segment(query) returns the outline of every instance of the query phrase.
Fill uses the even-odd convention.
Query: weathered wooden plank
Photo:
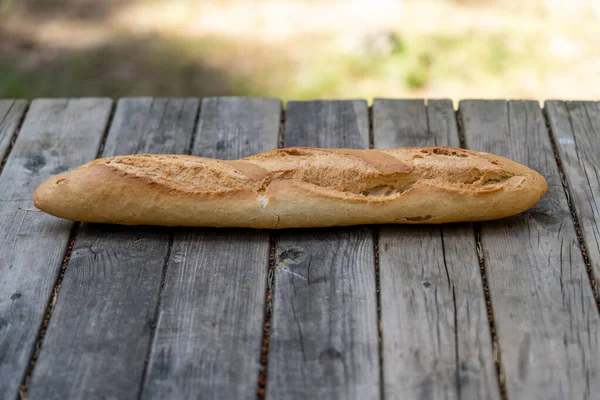
[[[281,101],[277,99],[261,98],[222,97],[218,98],[208,98],[203,103],[203,114],[200,119],[193,154],[220,159],[236,159],[276,148],[278,144],[282,107]]]
[[[548,193],[536,207],[518,216],[481,224],[481,237],[492,306],[506,379],[508,397],[549,399],[568,398],[589,398],[600,391],[600,358],[594,356],[599,353],[600,320],[576,236],[543,116],[537,102],[505,101],[462,101],[460,107],[467,147],[508,157],[540,172],[548,181]]]
[[[56,100],[37,100],[33,102],[0,178],[0,235],[0,398],[14,398],[25,372],[67,247],[73,223],[55,218],[35,210],[32,200],[33,190],[51,175],[76,167],[95,158],[110,114],[111,101],[107,99]]]
[[[456,115],[451,100],[429,100],[427,104],[427,118],[429,134],[429,140],[422,143],[428,143],[428,145],[461,147],[457,127]]]
[[[586,253],[591,264],[595,279],[593,283],[597,289],[600,282],[600,147],[600,104],[596,102],[575,102],[547,101],[545,106],[551,129],[572,198],[573,203],[586,246]]]
[[[380,397],[378,344],[373,231],[365,226],[351,228],[308,230],[289,230],[278,234],[276,247],[275,276],[272,324],[269,341],[267,399],[302,398],[372,399]],[[305,146],[369,148],[367,107],[364,101],[342,101],[320,102],[289,102],[286,114],[284,142],[286,146]]]
[[[269,236],[266,231],[258,231],[227,229],[184,229],[176,234],[167,273],[158,324],[143,392],[142,398],[171,399],[206,398],[225,399],[255,398],[261,351],[266,279],[268,266]],[[204,100],[193,153],[202,156],[225,159],[235,159],[277,147],[282,106],[280,100],[243,98],[211,98]]]
[[[104,150],[104,156],[120,155],[142,153],[187,153],[189,147],[199,107],[199,100],[194,98],[124,98],[119,101],[119,105],[112,122],[111,130],[107,139]]]
[[[424,398],[431,399],[442,398],[499,399],[499,390],[493,358],[488,318],[472,226],[468,223],[440,227],[388,226],[381,227],[379,239],[380,287],[383,352],[383,376],[386,399]],[[430,101],[426,107],[422,100],[376,100],[373,106],[375,148],[459,145],[459,139],[454,111],[449,100]]]
[[[168,252],[170,234],[168,230],[149,227],[129,227],[94,224],[83,224],[78,235],[63,279],[58,299],[29,388],[30,398],[58,399],[69,398],[121,398],[127,394],[134,396],[139,391],[152,330],[159,293],[163,268]],[[197,99],[170,99],[132,98],[119,101],[104,149],[104,156],[142,152],[157,153],[186,153],[192,136],[199,103]]]
[[[327,101],[289,102],[286,116],[284,142],[285,147],[298,146],[306,146],[326,148],[337,148],[341,147],[362,149],[369,148],[369,129],[368,110],[365,101],[349,101]]]
[[[27,102],[23,100],[0,100],[0,162],[3,160],[21,120],[27,107]]]

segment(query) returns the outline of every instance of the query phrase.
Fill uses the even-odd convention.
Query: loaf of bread
[[[404,148],[384,150],[361,150],[294,147],[269,151],[238,160],[220,160],[182,155],[162,155],[140,154],[97,159],[72,171],[52,177],[37,188],[34,195],[34,204],[40,209],[55,216],[76,221],[141,225],[273,228],[342,226],[364,224],[434,224],[452,222],[489,220],[515,215],[535,205],[547,192],[547,183],[540,174],[511,160],[491,154],[448,147]]]

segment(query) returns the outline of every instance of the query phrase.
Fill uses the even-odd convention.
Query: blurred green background
[[[420,0],[275,1],[237,0],[0,0],[0,98],[21,98],[73,96],[197,96],[230,95],[273,96],[284,99],[407,97],[446,97],[451,98],[600,99],[600,0]]]

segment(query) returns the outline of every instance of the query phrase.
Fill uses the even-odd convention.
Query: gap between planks
[[[23,400],[27,400],[27,395],[28,385],[35,369],[37,359],[43,345],[45,334],[54,310],[58,297],[63,278],[65,274],[71,254],[76,238],[81,226],[80,222],[75,222],[70,233],[68,244],[64,254],[63,261],[61,268],[55,281],[55,285],[47,305],[46,310],[47,310],[41,325],[38,331],[38,335],[35,346],[29,360],[27,369],[20,386],[17,398]],[[111,106],[106,124],[96,156],[97,159],[102,155],[104,148],[116,109],[116,104],[113,100]],[[15,134],[2,165],[3,166],[18,135]],[[19,126],[18,132],[19,132],[30,105],[28,105]]]
[[[475,224],[473,228],[476,249],[479,262],[482,283],[488,316],[488,320],[492,342],[492,354],[494,363],[496,368],[496,372],[498,381],[501,399],[506,400],[508,399],[506,387],[506,383],[504,369],[502,362],[500,346],[496,328],[492,305],[491,295],[490,295],[484,255],[481,240],[481,228],[480,224]]]
[[[6,152],[0,164],[0,174],[1,174],[17,139],[26,117],[28,113],[30,107],[30,103],[27,103],[24,110],[22,115],[13,134],[9,144],[6,150]],[[11,110],[14,106],[14,102],[11,106]]]
[[[142,371],[138,394],[137,398],[140,399],[142,395],[146,379],[148,367],[151,355],[158,323],[160,308],[162,302],[162,298],[165,285],[167,272],[174,242],[174,236],[171,228],[170,230],[168,246],[163,265],[161,276],[160,283],[156,305],[153,317],[153,321],[151,327],[150,337]]]
[[[565,173],[561,161],[553,132],[551,127],[547,109],[544,105],[542,112],[546,126],[552,149],[557,165],[560,174],[560,178],[566,198],[578,240],[578,242],[586,268],[588,278],[596,304],[599,314],[600,312],[600,295],[596,284],[597,280],[594,273],[591,263],[587,255],[587,251],[581,228],[572,199],[573,195],[567,181]],[[570,112],[567,113],[571,129],[573,129],[572,121]]]
[[[375,277],[376,299],[376,304],[377,308],[376,312],[377,316],[377,325],[379,364],[380,394],[381,399],[385,398],[384,368],[383,339],[381,313],[381,301],[380,278],[379,240],[380,233],[380,229],[378,225],[373,226],[373,247],[374,257]],[[373,127],[374,123],[373,114],[373,107],[372,105],[368,107],[369,143],[369,148],[374,150],[374,131]]]
[[[376,304],[377,308],[376,312],[377,316],[377,323],[378,345],[379,363],[380,393],[380,398],[385,399],[384,371],[383,367],[384,363],[382,322],[381,315],[381,300],[380,277],[379,241],[379,236],[380,232],[379,227],[373,227],[373,244],[374,258],[375,276],[376,298]]]
[[[486,267],[480,234],[480,224],[476,223],[472,225],[476,250],[479,262],[481,278],[488,317],[488,321],[492,344],[492,354],[495,367],[501,400],[508,400],[506,388],[505,375],[501,357],[501,353],[495,323],[492,305],[492,301],[489,290]],[[460,144],[461,148],[467,149],[464,131],[464,126],[460,109],[455,109],[455,116],[457,123]]]
[[[275,257],[276,241],[274,235],[270,235],[269,242],[269,253],[267,279],[265,290],[264,312],[263,331],[259,372],[257,380],[257,389],[256,394],[258,400],[264,400],[266,391],[268,367],[268,360],[269,342],[272,312],[272,306],[274,279]]]
[[[28,385],[34,371],[37,360],[42,347],[47,328],[49,324],[51,317],[55,307],[62,282],[75,243],[75,239],[80,228],[81,224],[78,222],[74,223],[70,234],[68,243],[60,270],[57,278],[48,304],[46,308],[46,313],[39,330],[34,349],[30,358],[26,372],[19,389],[19,396],[21,400],[26,400],[27,398]]]
[[[166,279],[168,269],[174,242],[174,235],[173,228],[169,228],[169,240],[166,255],[164,260],[155,311],[153,318],[153,323],[151,327],[150,337],[141,377],[138,395],[137,398],[140,399],[142,395],[147,375],[149,362],[152,354],[152,350],[158,324],[158,321]],[[194,145],[199,121],[202,110],[202,101],[199,100],[198,107],[195,117],[190,140],[186,153],[187,155],[191,155]]]
[[[190,156],[193,150],[196,138],[198,126],[202,109],[202,99],[199,99],[198,108],[194,122],[193,129],[188,149],[187,150],[187,154]]]
[[[270,231],[269,238],[269,251],[267,279],[265,290],[264,312],[263,331],[259,372],[257,380],[257,389],[256,394],[258,400],[264,400],[266,391],[268,372],[268,363],[269,341],[271,324],[273,291],[275,279],[275,263],[276,241],[275,234]],[[283,147],[285,131],[285,121],[286,111],[282,108],[280,121],[278,141],[278,149]]]

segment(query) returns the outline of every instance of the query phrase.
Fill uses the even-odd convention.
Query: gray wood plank
[[[142,153],[157,153],[162,152],[180,154],[187,153],[193,133],[194,126],[199,110],[199,100],[194,98],[124,98],[119,101],[118,108],[113,119],[110,132],[104,148],[103,156],[109,156]]]
[[[596,102],[574,102],[548,101],[545,105],[546,110],[565,176],[572,198],[573,203],[586,246],[586,252],[594,273],[595,280],[593,284],[597,289],[600,282],[600,139],[600,104]]]
[[[378,343],[373,230],[366,227],[289,230],[279,233],[276,246],[275,276],[272,323],[270,332],[267,385],[267,399],[308,398],[373,399],[380,397]],[[317,101],[313,102],[289,102],[287,108],[284,141],[285,146],[351,147],[369,148],[368,116],[366,103],[362,101]]]
[[[12,140],[16,132],[27,107],[27,102],[23,100],[0,100],[0,163],[4,158]]]
[[[30,398],[49,399],[80,398],[84,399],[105,398],[135,398],[139,391],[153,327],[163,268],[168,254],[170,231],[156,227],[130,227],[95,224],[82,224],[63,278],[57,302],[29,388]],[[119,101],[102,156],[137,153],[186,153],[192,136],[199,103],[197,99],[170,99],[132,98]]]
[[[199,121],[198,131],[193,151],[195,155],[220,159],[237,159],[277,148],[278,144],[282,107],[281,100],[268,98],[218,97],[205,99],[203,103],[203,114]]]
[[[260,365],[269,246],[269,232],[232,229],[181,229],[175,236],[167,274],[158,323],[142,397],[149,399],[177,399],[200,398],[228,399],[255,398]],[[211,98],[203,100],[196,141],[193,151],[195,155],[224,159],[236,159],[277,147],[282,106],[280,100],[249,98]]]
[[[367,105],[364,101],[354,100],[344,101],[308,101],[304,102],[290,101],[286,113],[284,147],[299,146],[305,146],[325,148],[337,148],[341,147],[361,149],[369,148],[369,121]]]
[[[26,371],[51,294],[66,251],[73,223],[65,220],[61,220],[35,210],[32,199],[33,192],[38,185],[53,174],[74,168],[91,160],[96,156],[109,116],[112,102],[107,99],[95,99],[73,100],[54,99],[50,100],[34,100],[0,178],[0,231],[2,235],[0,241],[0,361],[0,398],[14,398]]]
[[[596,357],[599,351],[600,319],[593,297],[543,116],[537,102],[529,101],[462,101],[460,106],[466,143],[470,149],[486,151],[513,159],[540,172],[548,181],[548,193],[536,207],[518,216],[481,224],[481,237],[489,289],[509,398],[537,398],[544,399],[589,398],[600,391],[600,358]]]
[[[429,100],[427,104],[427,117],[429,136],[429,140],[417,143],[428,143],[437,146],[447,146],[460,147],[460,141],[457,126],[456,115],[451,100]]]
[[[387,226],[381,227],[379,240],[380,287],[385,399],[408,399],[412,398],[443,399],[500,399],[493,357],[487,312],[473,230],[471,224],[458,224],[439,227]],[[375,148],[447,145],[458,146],[459,141],[455,114],[450,100],[429,101],[427,108],[422,100],[391,100],[375,99],[373,106]]]

